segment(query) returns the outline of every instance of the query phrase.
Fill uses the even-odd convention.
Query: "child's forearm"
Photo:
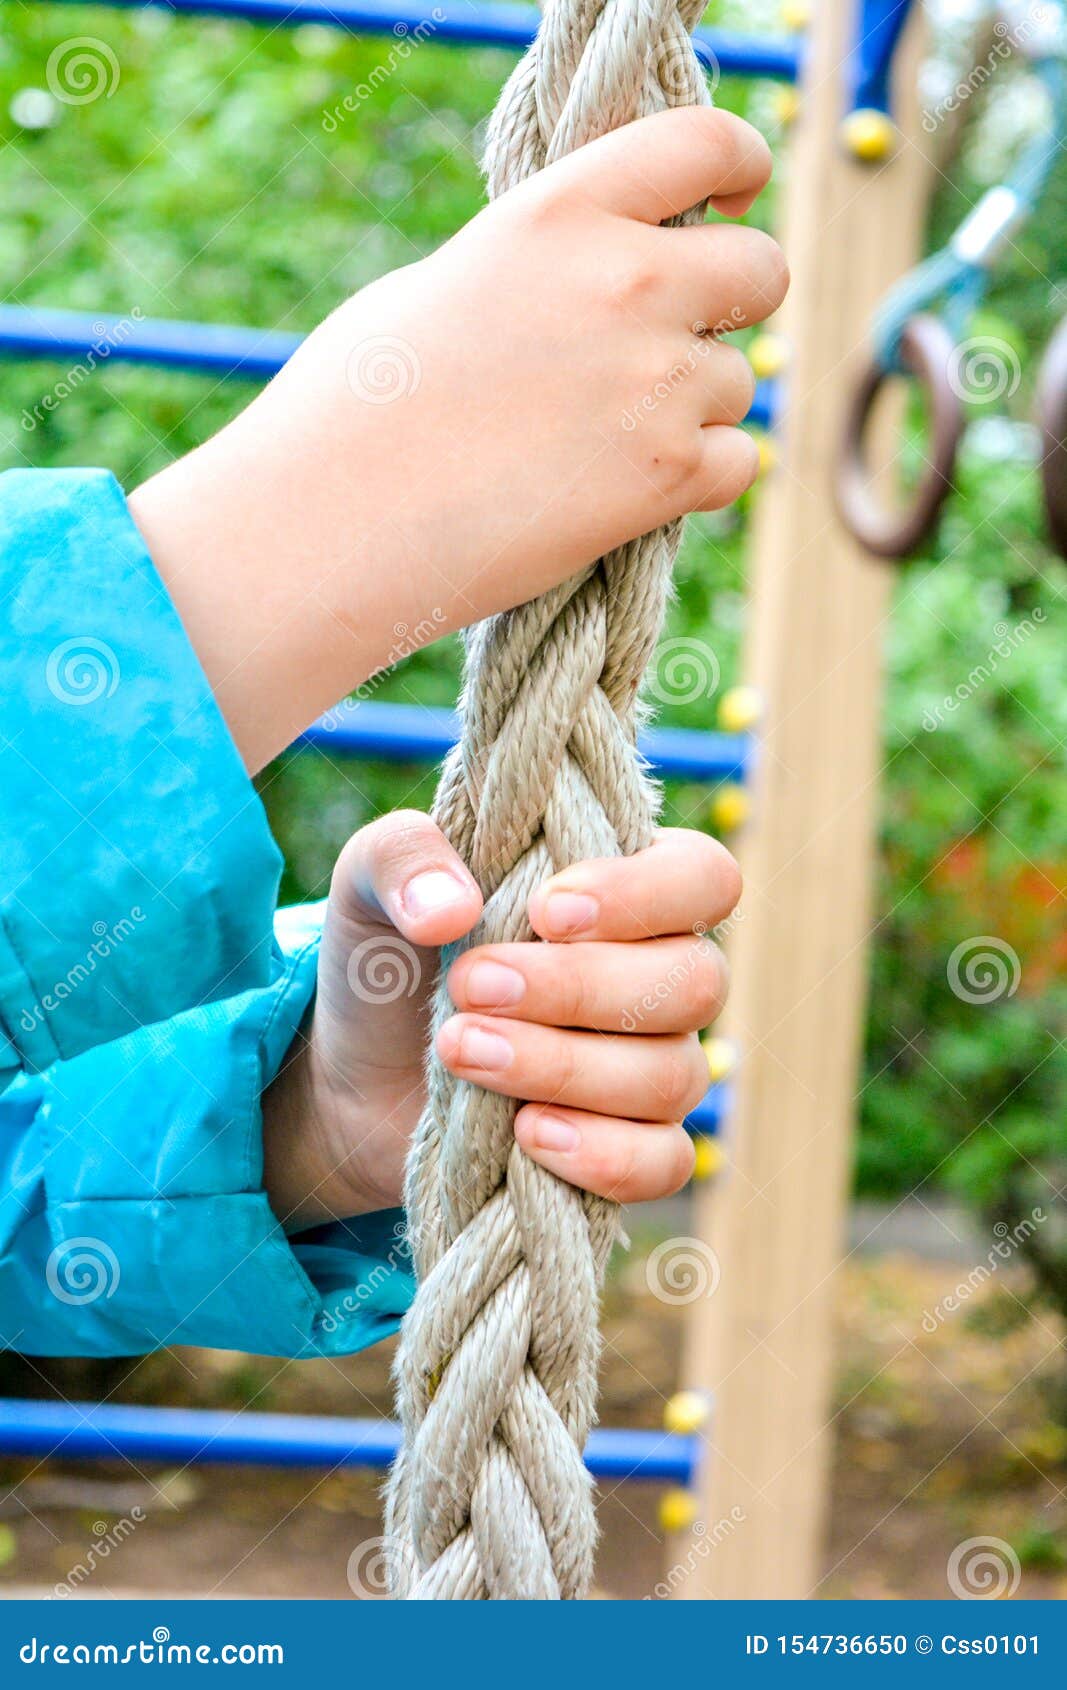
[[[613,547],[687,512],[729,504],[753,481],[756,447],[738,428],[754,386],[746,360],[720,336],[765,318],[782,301],[786,269],[777,245],[757,231],[730,225],[662,229],[661,221],[706,196],[731,215],[743,210],[767,180],[770,156],[758,133],[731,115],[689,107],[634,123],[564,159],[491,206],[439,252],[363,291],[320,326],[271,385],[220,435],[134,493],[130,504],[250,768],[261,766],[334,701],[423,638],[436,636],[538,595]]]
[[[400,615],[398,569],[380,567],[373,540],[374,481],[363,479],[355,444],[323,464],[315,435],[301,435],[299,420],[282,398],[279,407],[294,424],[283,432],[275,426],[275,395],[266,403],[256,402],[225,431],[132,494],[129,507],[177,607],[249,770],[261,768],[319,714],[388,661]]]

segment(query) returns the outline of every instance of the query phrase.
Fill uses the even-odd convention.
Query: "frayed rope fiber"
[[[595,1512],[582,1450],[595,1417],[599,1288],[620,1223],[616,1204],[583,1194],[529,1160],[514,1142],[515,1102],[456,1079],[430,1059],[427,1104],[409,1154],[405,1198],[419,1290],[404,1324],[396,1370],[403,1448],[390,1479],[386,1519],[395,1595],[431,1599],[576,1599],[591,1587],[596,1539]],[[676,523],[622,546],[545,596],[479,625],[468,638],[461,741],[445,762],[433,814],[482,887],[487,903],[469,945],[530,940],[527,898],[551,873],[582,859],[635,852],[651,842],[658,801],[635,756],[639,688],[659,635],[682,525]],[[690,38],[704,0],[549,0],[536,40],[507,82],[491,122],[484,164],[491,198],[498,196],[550,162],[626,122],[669,106],[710,102]],[[453,1010],[442,983],[432,1006],[434,1032]]]

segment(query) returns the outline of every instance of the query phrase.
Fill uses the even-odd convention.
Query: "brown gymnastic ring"
[[[931,414],[931,435],[927,467],[907,507],[896,511],[874,498],[864,448],[865,434],[874,403],[889,374],[872,360],[861,376],[846,415],[835,485],[836,503],[840,517],[851,534],[874,556],[900,560],[914,552],[933,530],[951,486],[964,420],[961,402],[949,379],[955,345],[940,320],[927,314],[910,318],[900,338],[898,356],[902,369],[917,380],[925,390]]]
[[[1051,540],[1063,557],[1067,559],[1067,318],[1052,337],[1042,362],[1037,391],[1037,420],[1041,435],[1041,473],[1047,522]]]

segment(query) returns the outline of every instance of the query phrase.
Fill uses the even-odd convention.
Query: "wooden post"
[[[762,491],[756,521],[746,677],[766,699],[751,817],[740,845],[746,886],[732,944],[733,981],[729,1028],[741,1051],[726,1168],[716,1186],[696,1188],[695,1230],[711,1242],[722,1267],[717,1291],[692,1307],[683,1387],[710,1391],[715,1401],[700,1492],[704,1553],[674,1542],[675,1559],[693,1571],[676,1588],[681,1597],[806,1598],[817,1592],[828,1461],[833,1271],[839,1259],[850,1171],[850,1143],[863,1024],[880,754],[881,654],[894,567],[868,559],[840,528],[831,502],[831,479],[843,402],[865,351],[872,307],[918,256],[931,173],[918,120],[916,18],[898,52],[895,113],[901,132],[895,155],[880,165],[859,164],[844,154],[838,134],[845,99],[841,70],[858,9],[852,0],[817,0],[810,37],[808,67],[786,186],[785,246],[793,281],[780,324],[792,345],[779,462]]]

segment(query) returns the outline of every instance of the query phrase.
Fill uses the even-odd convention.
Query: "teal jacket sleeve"
[[[351,1353],[395,1331],[415,1289],[401,1211],[394,1209],[287,1238],[262,1189],[262,1096],[303,1023],[313,995],[322,906],[303,906],[278,913],[269,985],[180,1015],[34,1075],[17,1078],[0,1100],[0,1345],[33,1354],[115,1356],[186,1344],[298,1357]]]
[[[117,482],[105,471],[12,471],[0,476],[0,999],[0,1091],[19,1071],[32,1073],[181,1010],[268,984],[280,861],[262,809],[182,625],[149,558]]]

